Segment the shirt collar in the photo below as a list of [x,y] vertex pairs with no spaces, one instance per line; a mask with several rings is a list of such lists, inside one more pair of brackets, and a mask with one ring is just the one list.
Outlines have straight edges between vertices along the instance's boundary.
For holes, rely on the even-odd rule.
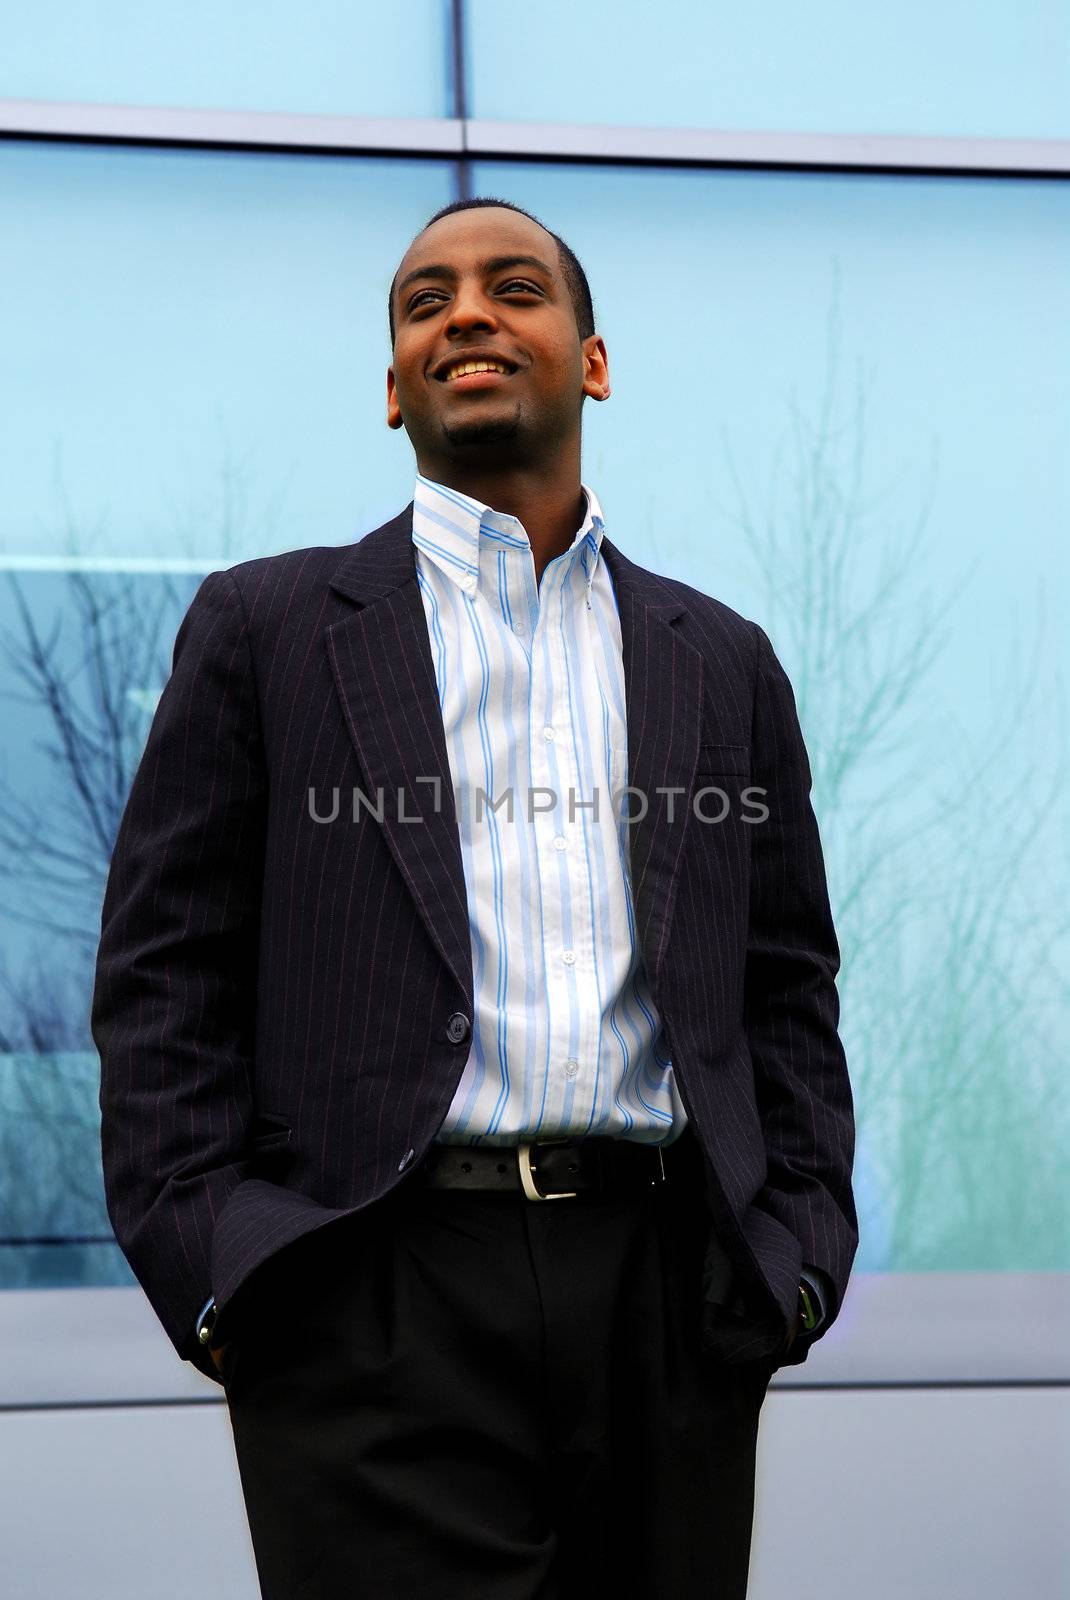
[[[414,544],[468,595],[475,595],[479,587],[480,565],[486,554],[505,547],[531,549],[527,533],[517,518],[495,510],[481,501],[417,473],[415,486],[412,536]],[[589,606],[605,523],[595,491],[581,482],[586,502],[586,514],[570,545],[569,573],[578,559],[585,577],[584,593]],[[493,555],[488,556],[488,574]]]

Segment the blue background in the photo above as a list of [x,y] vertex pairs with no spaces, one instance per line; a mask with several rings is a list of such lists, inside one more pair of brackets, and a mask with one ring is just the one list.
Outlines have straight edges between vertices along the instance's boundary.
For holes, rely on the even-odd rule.
[[[584,472],[601,499],[610,536],[634,558],[716,595],[766,627],[797,689],[842,951],[843,1032],[859,1109],[860,1267],[906,1271],[1070,1267],[1065,1201],[1068,846],[1065,812],[1070,400],[1070,193],[1054,180],[512,161],[471,165],[472,190],[524,204],[570,241],[588,270],[614,388],[609,405],[586,408]],[[132,1281],[103,1214],[89,997],[100,900],[114,829],[168,666],[177,623],[204,570],[281,549],[355,540],[411,499],[414,463],[407,439],[384,426],[388,283],[410,237],[458,190],[452,161],[13,141],[0,146],[0,640],[0,1239],[0,1286]],[[764,8],[760,25],[736,8],[669,4],[651,32],[646,6],[518,8],[474,0],[467,10],[468,103],[475,117],[596,124],[1025,137],[1066,135],[1067,19],[1059,5]],[[3,8],[2,92],[16,97],[435,118],[453,108],[446,5],[421,4],[399,16],[372,6],[185,8],[183,14],[119,5]]]

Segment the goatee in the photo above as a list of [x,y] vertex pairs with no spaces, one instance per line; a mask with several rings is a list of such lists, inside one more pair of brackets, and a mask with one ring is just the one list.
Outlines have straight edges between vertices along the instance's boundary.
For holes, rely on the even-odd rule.
[[519,430],[519,422],[515,419],[475,420],[469,423],[445,425],[443,430],[448,441],[454,447],[478,447],[511,440],[517,437]]

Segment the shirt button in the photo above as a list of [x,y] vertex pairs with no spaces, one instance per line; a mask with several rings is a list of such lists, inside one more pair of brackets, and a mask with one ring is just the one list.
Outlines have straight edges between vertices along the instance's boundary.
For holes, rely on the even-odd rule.
[[554,838],[553,842],[554,848],[560,851],[565,849],[567,845],[566,837],[559,835]]
[[512,631],[518,635],[522,635],[526,631],[524,625],[520,623],[514,623]]
[[555,731],[553,727],[548,725],[543,728],[543,735],[546,740],[549,741],[553,740],[555,736]]
[[469,1019],[462,1013],[454,1013],[448,1020],[446,1027],[446,1036],[450,1043],[457,1044],[461,1043],[468,1037],[470,1029]]
[[576,960],[576,952],[570,949],[568,949],[562,952],[562,960],[568,965],[574,964]]
[[578,1061],[574,1059],[570,1059],[565,1062],[564,1071],[567,1078],[571,1079],[575,1077],[578,1071],[579,1065]]

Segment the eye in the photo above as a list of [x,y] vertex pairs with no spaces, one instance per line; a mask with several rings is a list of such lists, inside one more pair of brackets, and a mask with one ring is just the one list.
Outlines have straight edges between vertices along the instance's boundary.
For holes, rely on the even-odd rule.
[[518,279],[509,280],[502,286],[503,292],[511,289],[518,288],[524,292],[541,293],[538,287],[524,280]]
[[412,297],[409,303],[409,310],[417,308],[423,298],[428,295],[433,295],[442,291],[426,290],[420,291]]

